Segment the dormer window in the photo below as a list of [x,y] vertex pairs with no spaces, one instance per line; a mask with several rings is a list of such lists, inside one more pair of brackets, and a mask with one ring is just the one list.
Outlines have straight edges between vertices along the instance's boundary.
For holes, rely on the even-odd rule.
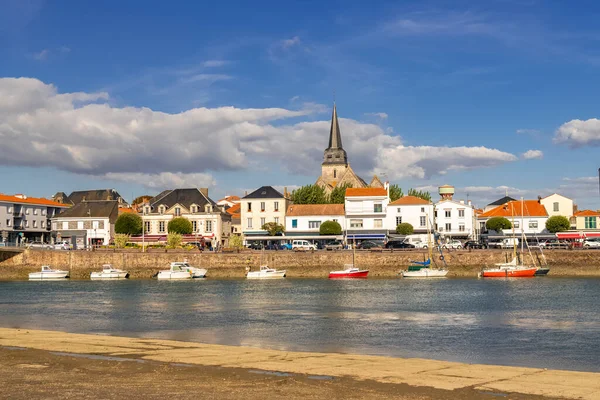
[[150,208],[149,206],[145,206],[147,207],[144,207],[144,215],[146,215],[150,212]]
[[160,215],[164,214],[165,210],[165,206],[161,205],[160,207],[159,205],[159,214],[162,214]]
[[176,207],[175,210],[175,216],[177,216],[177,217],[181,215],[181,209],[178,207]]
[[191,212],[194,213],[198,212],[198,209],[196,205],[192,205],[191,208]]
[[214,210],[212,210],[212,206],[211,204],[207,204],[206,206],[205,204],[205,212],[210,213]]

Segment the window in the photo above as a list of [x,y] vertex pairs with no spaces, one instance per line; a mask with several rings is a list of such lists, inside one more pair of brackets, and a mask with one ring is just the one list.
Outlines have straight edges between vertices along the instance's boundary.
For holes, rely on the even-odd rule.
[[459,224],[459,232],[465,232],[465,225],[463,224]]
[[176,207],[175,210],[175,216],[177,216],[177,217],[181,215],[181,209],[178,207]]
[[519,229],[520,227],[520,223],[519,221],[515,221],[514,223],[514,227],[515,229]]
[[144,206],[144,215],[147,215],[150,211],[150,207],[146,206],[145,208]]
[[78,224],[77,229],[82,230],[84,229],[83,222],[84,221],[78,221],[77,226]]
[[383,220],[381,219],[375,219],[374,222],[374,228],[382,228],[383,226]]
[[537,229],[538,227],[538,221],[529,221],[529,229]]
[[262,226],[264,226],[266,222],[266,218],[262,217],[261,219],[261,223],[260,225],[262,230]]
[[165,231],[165,221],[159,221],[159,233],[164,233]]
[[197,221],[192,221],[192,228],[193,232],[198,232],[198,228],[197,230],[198,226]]
[[376,213],[380,213],[384,210],[382,210],[382,205],[381,203],[377,203],[375,204],[374,205],[374,212]]
[[93,226],[93,229],[99,229],[99,221],[94,221],[92,222]]
[[402,223],[402,217],[396,217],[396,226]]
[[43,209],[41,213],[42,216],[45,216],[46,214],[46,209]]
[[252,219],[253,218],[247,218],[247,227],[251,229],[253,228]]
[[350,227],[353,228],[362,228],[363,226],[363,220],[361,219],[351,219],[350,222]]
[[266,208],[266,206],[265,202],[261,202],[260,204],[261,212],[264,212]]
[[446,231],[450,231],[452,230],[451,223],[446,223],[445,225],[445,229]]
[[451,210],[445,210],[445,216],[446,218],[450,218],[451,216]]
[[29,228],[29,220],[25,220],[25,227],[28,228]]
[[247,204],[247,211],[250,212],[252,211],[252,204],[253,203],[249,202]]
[[212,232],[213,228],[212,230],[212,222],[214,221],[210,220],[207,220],[205,226],[205,232]]
[[420,219],[420,226],[422,227],[426,226],[426,218],[425,216],[421,216]]
[[12,207],[8,207],[7,209],[7,213],[12,213]]
[[277,224],[279,224],[279,217],[274,217],[274,222]]
[[334,175],[333,173],[334,177],[333,175],[334,179],[337,178],[337,172],[334,168]]
[[397,211],[398,214],[401,213],[401,208],[399,207],[398,206]]
[[297,228],[298,224],[298,220],[297,219],[293,219],[292,222],[292,228]]
[[144,222],[145,228],[145,233],[150,233],[151,229],[151,223],[150,221],[146,221]]
[[36,207],[33,211],[33,215],[38,215],[38,210]]
[[425,211],[425,207],[421,207],[421,213],[424,213]]
[[596,229],[597,225],[597,218],[595,217],[585,217],[585,229]]
[[554,202],[553,205],[553,210],[554,212],[558,212],[559,210],[559,202]]
[[28,215],[29,215],[30,212],[28,211],[30,211],[29,208],[25,208],[25,214]]
[[318,229],[320,226],[321,222],[319,221],[309,221],[309,229]]
[[435,210],[434,213],[434,217],[437,218],[438,216],[437,210]]
[[57,222],[52,222],[52,230],[56,231],[58,227]]
[[11,225],[11,220],[9,219],[7,219],[6,222],[7,227],[10,227]]
[[37,220],[34,220],[33,223],[33,228],[37,228]]
[[280,202],[276,201],[274,203],[274,210],[275,212],[279,211],[279,203]]
[[62,228],[63,230],[67,230],[68,228],[68,223],[67,221],[63,221],[62,224]]
[[465,211],[464,209],[460,209],[458,210],[459,218],[464,218],[465,216]]
[[199,208],[195,205],[192,205],[191,208],[191,213],[196,213],[198,209]]

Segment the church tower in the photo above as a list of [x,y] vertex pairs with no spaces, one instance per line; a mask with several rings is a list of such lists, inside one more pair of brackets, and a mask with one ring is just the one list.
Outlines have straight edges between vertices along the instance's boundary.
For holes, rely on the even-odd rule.
[[342,145],[341,131],[340,130],[335,102],[334,104],[332,115],[329,139],[329,146],[324,152],[324,157],[322,165],[322,179],[328,184],[335,187],[337,183],[345,173],[348,166],[347,154]]

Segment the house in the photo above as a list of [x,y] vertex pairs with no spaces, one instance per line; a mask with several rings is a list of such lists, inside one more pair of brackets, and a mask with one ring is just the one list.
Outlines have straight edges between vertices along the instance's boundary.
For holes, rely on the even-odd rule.
[[265,225],[265,223],[272,222],[286,226],[285,215],[289,200],[282,194],[270,186],[264,186],[241,198],[241,226],[243,235],[246,241],[250,239],[259,239],[264,240],[269,233],[261,228]]
[[235,205],[240,203],[240,197],[236,196],[227,196],[217,201],[217,205],[221,206],[225,206],[227,208],[232,207]]
[[[542,234],[548,233],[545,226],[548,216],[546,209],[538,200],[529,200],[517,201],[510,201],[503,205],[497,207],[478,216],[478,224],[480,225],[482,232],[486,230],[485,225],[490,218],[498,217],[502,217],[506,218],[513,223],[515,232],[519,236],[523,230],[525,235]],[[508,235],[512,234],[512,228],[501,232],[491,232],[491,234]]]
[[463,200],[455,201],[453,198],[455,191],[453,186],[447,185],[439,187],[440,200],[434,206],[434,228],[447,239],[452,238],[464,239],[473,237],[477,234],[474,228],[475,216],[474,208],[469,200],[466,204]]
[[231,215],[231,234],[237,236],[242,236],[241,221],[241,206],[239,202],[226,209],[226,212]]
[[[232,217],[214,202],[208,195],[208,188],[181,188],[183,189],[166,190],[157,195],[142,206],[142,217],[144,229],[144,240],[149,242],[156,241],[164,241],[168,232],[168,224],[173,218],[180,217],[188,219],[192,225],[192,236],[186,239],[208,243],[214,246],[218,244],[227,248],[231,231],[231,223]],[[139,242],[139,237],[135,240]]]
[[108,245],[114,236],[114,225],[118,217],[119,211],[119,203],[115,200],[102,200],[98,201],[82,201],[69,208],[52,218],[52,230],[56,236],[56,240],[60,241],[65,240],[72,244],[74,249],[81,248],[92,245]]
[[[303,239],[323,242],[334,239],[343,240],[346,227],[344,208],[344,204],[292,204],[288,206],[286,214],[286,231],[285,235],[287,239]],[[320,225],[326,221],[334,221],[339,223],[342,229],[342,233],[338,235],[320,235]]]
[[73,191],[68,197],[64,192],[58,192],[53,196],[53,200],[66,204],[74,205],[84,201],[105,201],[110,200],[117,201],[121,207],[129,207],[129,205],[119,193],[114,189],[100,189],[96,190]]
[[50,219],[69,207],[69,205],[44,198],[29,197],[23,194],[8,195],[0,194],[0,243],[7,243],[18,245],[24,242],[38,241],[47,242],[52,242],[51,223]]
[[[433,228],[434,205],[429,201],[413,196],[404,196],[390,203],[387,208],[387,215],[385,225],[387,230],[393,234],[400,223],[408,223],[412,225],[415,234],[423,233],[427,233],[427,227]],[[426,222],[429,218],[429,224]]]
[[566,197],[556,193],[539,199],[540,203],[544,206],[549,216],[564,216],[569,219],[573,216],[574,212],[574,204],[572,199]]
[[575,229],[578,231],[595,231],[600,229],[600,212],[596,211],[588,210],[583,210],[574,214],[573,218],[575,219]]
[[507,195],[503,197],[491,203],[490,203],[484,207],[483,212],[486,212],[497,207],[505,204],[509,202],[509,201],[513,201],[517,200]]
[[388,211],[389,197],[389,187],[386,182],[386,188],[346,188],[345,201],[344,207],[345,209],[347,240],[385,240],[387,236],[387,229],[384,223]]

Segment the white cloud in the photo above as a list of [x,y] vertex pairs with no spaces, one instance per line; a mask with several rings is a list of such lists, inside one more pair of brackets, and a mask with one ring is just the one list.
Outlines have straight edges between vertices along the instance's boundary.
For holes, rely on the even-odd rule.
[[517,129],[516,132],[518,134],[537,135],[541,133],[539,130],[533,129]]
[[225,65],[228,64],[228,61],[222,60],[208,60],[204,62],[201,64],[205,67],[209,68],[216,67],[220,67]]
[[114,180],[129,183],[139,184],[148,188],[162,190],[170,188],[199,187],[211,187],[216,185],[216,182],[212,175],[204,173],[188,173],[190,174],[165,172],[156,174],[136,173],[120,173],[108,172],[103,177],[110,180]]
[[[232,107],[196,108],[175,114],[154,111],[148,108],[114,107],[105,102],[108,98],[107,93],[59,93],[54,86],[29,78],[3,78],[0,84],[0,165],[47,166],[70,172],[131,182],[156,181],[155,186],[187,184],[193,182],[210,183],[214,172],[232,170],[283,169],[290,173],[317,176],[329,133],[329,121],[281,123],[287,119],[329,111],[323,105],[305,102],[299,111],[280,108],[242,109]],[[355,171],[366,176],[375,173],[386,173],[388,179],[425,178],[450,171],[494,166],[517,160],[514,155],[485,147],[456,147],[404,146],[400,137],[374,124],[361,123],[350,119],[340,119],[343,141]]]
[[365,113],[365,115],[375,117],[383,120],[388,118],[388,114],[383,112],[375,112],[371,113]]
[[281,41],[280,44],[282,48],[287,49],[300,44],[301,42],[299,36],[294,36],[293,38],[287,39]]
[[542,159],[543,157],[543,152],[540,150],[529,150],[522,154],[522,158],[527,160],[532,159]]
[[564,143],[573,148],[581,147],[586,145],[593,146],[600,146],[600,120],[593,118],[594,119],[582,120],[576,119],[565,123],[558,128],[555,134],[554,141],[556,143]]
[[43,50],[37,53],[34,53],[33,56],[34,59],[39,61],[43,61],[47,59],[49,54],[50,54],[50,50],[48,49],[43,49]]
[[189,76],[190,77],[182,78],[180,81],[184,83],[203,82],[209,83],[213,83],[219,81],[224,81],[233,79],[233,77],[229,75],[223,74],[207,74],[203,73],[201,74],[197,74]]

